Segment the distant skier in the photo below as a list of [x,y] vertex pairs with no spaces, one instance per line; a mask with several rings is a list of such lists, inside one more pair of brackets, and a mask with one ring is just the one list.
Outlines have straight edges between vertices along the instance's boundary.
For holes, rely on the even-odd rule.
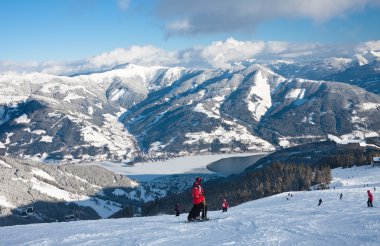
[[340,193],[340,199],[342,199],[343,195],[344,194]]
[[222,212],[227,212],[228,207],[228,203],[226,199],[224,199],[222,205]]
[[322,203],[322,199],[320,197],[318,205],[319,207]]
[[368,198],[368,199],[367,203],[368,207],[373,207],[372,201],[373,203],[373,196],[370,191],[371,190],[367,190]]
[[176,216],[179,216],[180,214],[180,207],[179,203],[176,203],[175,208]]
[[376,191],[376,187],[374,187],[374,191]]

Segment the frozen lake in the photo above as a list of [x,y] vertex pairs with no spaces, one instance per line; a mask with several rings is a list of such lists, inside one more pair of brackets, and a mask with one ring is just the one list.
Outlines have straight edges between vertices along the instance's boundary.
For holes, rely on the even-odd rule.
[[[155,178],[168,175],[177,174],[210,174],[229,175],[233,173],[239,173],[256,160],[259,159],[268,154],[269,153],[241,153],[239,154],[229,154],[207,155],[203,155],[189,156],[166,160],[164,161],[136,163],[132,166],[124,163],[104,162],[96,162],[87,164],[100,166],[109,170],[115,173],[125,175],[131,178],[141,181],[149,181]],[[226,161],[217,162],[222,159],[226,159]],[[252,163],[248,164],[250,161],[254,161]]]

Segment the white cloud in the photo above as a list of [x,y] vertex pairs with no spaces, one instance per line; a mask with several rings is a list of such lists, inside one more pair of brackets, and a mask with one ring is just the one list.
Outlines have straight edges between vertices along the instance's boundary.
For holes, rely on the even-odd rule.
[[368,62],[380,56],[380,40],[376,40],[358,44],[356,47],[332,46],[315,43],[293,43],[277,41],[240,41],[230,38],[224,41],[216,41],[206,46],[197,46],[178,51],[167,51],[151,45],[143,46],[132,46],[126,49],[122,48],[117,49],[94,56],[87,59],[69,62],[52,61],[40,62],[30,62],[18,63],[10,61],[0,61],[0,72],[7,72],[11,71],[20,72],[39,72],[53,74],[70,75],[70,74],[109,69],[120,64],[131,63],[144,66],[178,66],[202,68],[229,68],[234,63],[249,59],[265,60],[288,59],[296,60],[301,59],[315,60],[330,57],[352,57],[357,53],[364,55],[363,58]]
[[365,53],[372,50],[373,51],[380,51],[380,40],[375,40],[371,41],[365,42],[357,46],[356,51],[359,53]]
[[[240,32],[252,31],[258,23],[279,18],[287,18],[291,19],[298,18],[305,18],[313,20],[315,22],[322,22],[337,17],[343,17],[350,13],[361,11],[368,6],[380,6],[380,0],[285,0],[241,0],[237,1],[225,0],[158,0],[156,12],[158,16],[166,22],[166,29],[167,35],[171,35],[186,34],[190,35],[202,33],[206,34],[232,31],[231,32],[242,31]],[[186,20],[186,28],[171,28],[178,26],[179,23],[184,23],[183,20]]]
[[211,45],[204,47],[201,53],[201,57],[209,64],[214,67],[229,67],[231,63],[242,60],[251,58],[257,54],[263,51],[265,47],[265,42],[261,41],[254,42],[248,41],[238,41],[232,38],[230,38],[225,41],[221,41],[213,42]]

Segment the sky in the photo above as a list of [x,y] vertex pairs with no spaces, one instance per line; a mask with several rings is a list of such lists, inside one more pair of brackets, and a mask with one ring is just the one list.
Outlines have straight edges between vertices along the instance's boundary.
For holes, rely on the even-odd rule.
[[[349,56],[352,51],[370,43],[375,49],[379,49],[380,31],[378,27],[380,23],[380,0],[228,0],[67,0],[63,1],[57,0],[14,0],[0,2],[0,72],[9,71],[36,71],[52,73],[70,73],[69,69],[61,67],[69,65],[84,68],[102,68],[127,62],[141,63],[143,65],[172,65],[195,66],[224,67],[233,61],[241,59],[267,57],[290,58],[315,55],[320,57],[331,55]],[[149,62],[143,62],[148,58]]]

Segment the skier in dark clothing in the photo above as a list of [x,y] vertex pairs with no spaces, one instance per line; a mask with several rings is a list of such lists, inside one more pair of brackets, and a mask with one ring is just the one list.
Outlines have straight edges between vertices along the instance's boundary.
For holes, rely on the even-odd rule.
[[368,199],[367,203],[368,207],[373,207],[372,201],[373,203],[373,196],[370,191],[371,190],[367,190],[368,198]]
[[318,205],[319,207],[322,203],[322,199],[320,197]]
[[176,216],[179,216],[180,214],[180,208],[179,203],[176,203],[175,208]]
[[341,200],[343,196],[343,195],[341,192],[340,197]]

